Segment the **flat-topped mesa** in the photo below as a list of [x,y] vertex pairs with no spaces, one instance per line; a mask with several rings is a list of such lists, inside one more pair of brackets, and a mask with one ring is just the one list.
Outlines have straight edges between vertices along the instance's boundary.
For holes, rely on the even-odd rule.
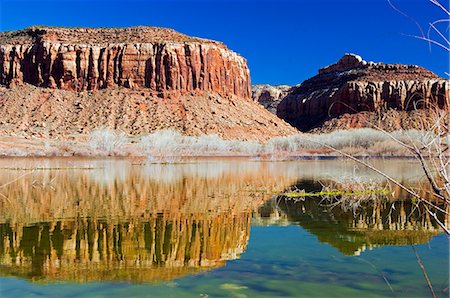
[[142,43],[181,42],[195,42],[210,43],[220,45],[224,45],[217,41],[194,37],[186,35],[169,28],[142,26],[118,28],[72,28],[33,26],[22,30],[12,31],[0,33],[0,44],[29,44],[36,40],[52,42],[80,44],[86,44],[107,45],[111,43]]
[[85,135],[100,127],[119,130],[131,135],[143,135],[163,129],[174,129],[185,135],[197,136],[208,134],[216,134],[225,139],[234,139],[264,141],[272,137],[294,134],[296,130],[252,100],[249,70],[245,59],[219,42],[187,36],[170,29],[149,27],[115,28],[63,28],[31,27],[24,30],[0,33],[0,135],[66,138],[74,136],[83,139]]
[[36,86],[74,91],[94,90],[118,87],[124,87],[134,89],[147,88],[159,96],[188,94],[209,91],[215,92],[223,96],[236,96],[247,99],[251,97],[250,75],[245,59],[229,49],[220,42],[188,36],[167,28],[147,27],[117,28],[65,28],[31,27],[23,30],[0,33],[0,85],[12,86],[28,83]]
[[363,111],[380,113],[387,110],[408,111],[425,108],[449,108],[450,100],[450,85],[449,80],[443,79],[427,69],[414,65],[390,64],[366,62],[359,56],[352,54],[345,54],[338,62],[319,70],[318,74],[295,87],[283,98],[277,107],[277,115],[299,129],[304,131],[321,126],[327,119],[339,117],[344,114],[355,114]]

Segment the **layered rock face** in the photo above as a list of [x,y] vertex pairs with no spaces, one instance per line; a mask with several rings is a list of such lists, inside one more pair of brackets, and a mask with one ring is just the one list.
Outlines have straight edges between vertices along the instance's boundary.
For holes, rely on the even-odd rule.
[[366,62],[356,55],[346,54],[337,63],[319,70],[319,74],[307,80],[292,90],[280,103],[277,108],[277,115],[301,130],[307,130],[321,126],[326,120],[338,117],[344,114],[355,114],[363,111],[381,113],[391,109],[399,111],[410,111],[425,108],[448,108],[450,96],[449,81],[441,78],[430,71],[414,65],[389,64]]
[[292,86],[286,85],[273,85],[261,84],[252,85],[252,98],[263,106],[272,113],[276,115],[277,107],[280,102],[289,92]]
[[108,29],[31,27],[25,30],[0,33],[0,134],[42,136],[44,130],[51,136],[64,136],[70,134],[83,134],[99,127],[119,129],[133,135],[151,132],[159,129],[172,128],[190,135],[215,133],[225,138],[264,140],[270,137],[293,134],[296,130],[252,101],[249,69],[244,58],[230,50],[220,42],[188,36],[169,29],[152,27],[112,28]]
[[213,41],[190,37],[169,29],[146,27],[137,27],[122,29],[93,29],[31,28],[16,32],[0,34],[0,84],[11,86],[24,82],[39,86],[75,91],[104,89],[109,87],[122,86],[130,88],[149,88],[155,92],[164,94],[170,92],[180,95],[195,91],[213,91],[223,95],[236,95],[243,98],[250,98],[250,78],[245,59],[226,48],[223,44]]

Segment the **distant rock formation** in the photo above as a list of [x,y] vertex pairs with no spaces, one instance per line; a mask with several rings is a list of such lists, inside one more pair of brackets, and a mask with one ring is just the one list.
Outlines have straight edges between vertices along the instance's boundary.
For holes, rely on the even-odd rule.
[[[40,88],[37,92],[26,88],[23,93],[39,93],[35,102],[29,102],[19,111],[13,111],[14,117],[8,115],[16,104],[22,105],[29,100],[25,94],[21,95],[8,89],[1,89],[0,110],[5,127],[1,131],[16,131],[19,126],[21,131],[34,135],[39,135],[39,127],[43,122],[52,119],[53,127],[58,127],[53,134],[66,134],[73,130],[85,132],[97,126],[106,126],[133,134],[145,133],[160,128],[174,128],[186,133],[202,134],[214,132],[226,138],[233,138],[238,130],[241,139],[262,139],[272,136],[292,134],[295,130],[251,101],[250,73],[244,58],[230,50],[220,42],[188,36],[170,29],[151,27],[113,28],[63,28],[31,27],[23,30],[0,33],[0,84],[8,88],[19,87],[30,84]],[[259,128],[257,134],[243,130],[240,119],[231,114],[239,109],[242,101],[246,101],[249,107],[241,107],[243,112],[252,115],[245,120],[249,127]],[[231,111],[215,116],[206,125],[208,129],[195,126],[195,118],[206,119],[216,108]],[[158,111],[149,113],[152,108],[176,116],[171,121],[159,120]],[[209,98],[206,104],[185,108],[189,100],[195,101],[197,97]],[[112,111],[116,119],[107,119],[95,113],[103,110],[106,116],[110,114],[107,109],[120,106],[120,112]],[[79,93],[92,92],[94,102],[79,100]],[[116,100],[107,97],[111,91],[116,93]],[[73,92],[72,94],[52,91],[56,89]],[[56,99],[48,108],[44,103]],[[131,96],[135,104],[127,102]],[[94,112],[88,109],[95,105]],[[74,118],[68,123],[67,118]],[[138,93],[141,98],[135,98]]]
[[[326,121],[347,114],[355,114],[361,112],[373,112],[381,114],[386,110],[409,111],[424,108],[436,107],[441,108],[448,108],[450,96],[449,81],[441,78],[424,68],[414,65],[389,64],[366,62],[359,56],[351,54],[346,54],[335,64],[326,67],[319,70],[319,74],[305,81],[301,85],[294,87],[286,97],[282,99],[277,108],[277,115],[299,129],[305,131],[319,127]],[[351,128],[354,121],[350,120],[347,128]]]
[[273,85],[261,84],[252,85],[252,98],[263,106],[272,113],[276,115],[277,107],[280,102],[289,92],[292,86],[286,85]]

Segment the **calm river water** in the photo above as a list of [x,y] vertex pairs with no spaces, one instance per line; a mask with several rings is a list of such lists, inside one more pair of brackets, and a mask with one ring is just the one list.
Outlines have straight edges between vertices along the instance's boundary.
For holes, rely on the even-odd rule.
[[[142,160],[90,159],[0,159],[0,297],[304,297],[422,297],[431,296],[417,259],[416,251],[437,294],[448,296],[449,272],[449,240],[420,208],[415,208],[405,194],[368,170],[352,162],[335,160],[274,162],[252,161],[244,159],[206,159],[174,164],[157,164]],[[288,199],[277,194],[295,188],[311,192],[321,191],[323,187],[349,177],[361,183],[374,181],[392,193],[387,199],[362,203],[357,209],[336,205],[317,197],[307,197],[300,200]],[[371,160],[373,164],[398,180],[426,191],[420,169],[413,160]]]

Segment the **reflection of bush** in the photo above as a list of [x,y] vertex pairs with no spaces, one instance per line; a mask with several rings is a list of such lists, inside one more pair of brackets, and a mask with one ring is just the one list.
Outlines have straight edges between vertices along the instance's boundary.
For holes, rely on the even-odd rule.
[[[397,195],[386,200],[360,200],[357,210],[339,206],[323,200],[319,197],[305,197],[295,200],[285,197],[280,197],[265,203],[261,209],[262,213],[266,217],[270,217],[272,213],[279,214],[278,217],[290,222],[298,224],[313,234],[317,236],[319,241],[330,244],[346,255],[358,254],[366,249],[387,245],[402,245],[421,244],[430,241],[431,237],[441,232],[440,228],[434,223],[426,212],[408,200],[404,193],[397,189],[393,192]],[[312,181],[303,181],[296,186],[312,193],[321,191],[324,187],[320,183]],[[327,185],[326,180],[321,183]]]
[[122,168],[123,172],[106,179],[104,172],[115,174],[112,169],[36,171],[18,180],[6,174],[21,174],[16,171],[2,171],[2,181],[13,181],[1,190],[1,195],[8,199],[0,200],[0,222],[8,222],[24,224],[58,219],[84,217],[97,218],[127,218],[146,217],[149,213],[177,211],[184,214],[221,211],[240,212],[254,209],[269,197],[267,193],[259,192],[260,189],[279,191],[295,181],[294,177],[286,177],[282,171],[274,173],[269,165],[263,164],[251,163],[249,167],[237,166],[218,167],[214,164],[206,168],[201,165],[196,166],[191,164],[131,166],[127,168]]
[[112,280],[149,281],[173,278],[209,268],[223,266],[225,261],[237,258],[244,251],[249,238],[250,220],[250,212],[233,215],[226,212],[214,215],[202,214],[193,215],[173,214],[156,214],[145,220],[114,223],[104,220],[89,220],[63,221],[25,226],[4,224],[0,225],[1,244],[0,249],[0,268],[3,273],[35,279],[53,279],[82,281],[95,280]]

